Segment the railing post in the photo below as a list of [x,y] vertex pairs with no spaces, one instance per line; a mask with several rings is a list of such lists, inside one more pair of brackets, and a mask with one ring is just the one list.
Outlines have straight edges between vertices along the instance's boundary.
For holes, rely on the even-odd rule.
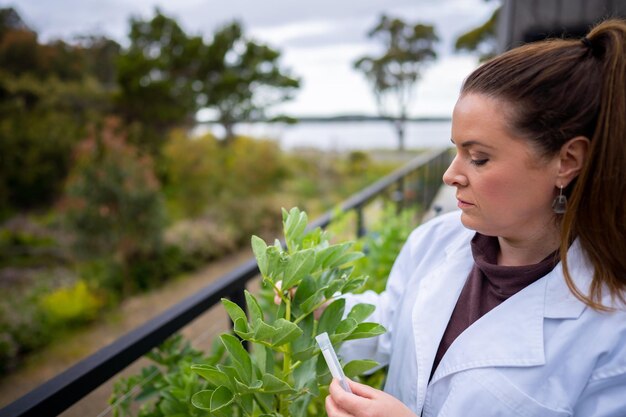
[[404,203],[404,177],[402,177],[398,179],[397,184],[397,188],[393,193],[393,199],[396,204],[396,212],[399,214],[402,210]]
[[[228,298],[237,305],[247,314],[246,302],[245,297],[245,286],[237,288],[230,294]],[[246,350],[249,350],[249,344],[246,340],[242,340],[242,344]],[[229,319],[230,326],[234,331],[234,323]]]
[[355,209],[357,217],[356,220],[356,232],[357,238],[361,238],[362,237],[366,234],[366,230],[364,225],[364,221],[363,206],[356,206]]

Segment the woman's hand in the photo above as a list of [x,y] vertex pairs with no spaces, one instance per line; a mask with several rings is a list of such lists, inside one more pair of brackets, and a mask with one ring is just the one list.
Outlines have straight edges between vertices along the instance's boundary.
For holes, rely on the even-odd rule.
[[401,417],[417,417],[414,413],[400,401],[392,396],[384,392],[365,385],[348,380],[353,395],[343,390],[336,379],[333,380],[329,388],[330,395],[326,398],[326,410],[329,417],[384,417],[388,416]]

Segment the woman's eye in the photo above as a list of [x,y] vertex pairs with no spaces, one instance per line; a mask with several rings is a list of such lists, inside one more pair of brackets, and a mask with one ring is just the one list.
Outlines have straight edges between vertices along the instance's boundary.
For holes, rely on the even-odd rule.
[[487,163],[488,161],[488,159],[471,159],[470,163],[477,166],[481,166]]

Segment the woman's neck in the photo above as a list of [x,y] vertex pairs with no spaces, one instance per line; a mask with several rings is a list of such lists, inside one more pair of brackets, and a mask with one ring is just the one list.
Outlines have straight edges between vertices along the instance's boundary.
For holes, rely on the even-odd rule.
[[540,262],[560,247],[560,235],[557,227],[548,227],[535,235],[526,237],[523,239],[515,239],[503,237],[498,237],[500,247],[500,251],[498,255],[498,264],[505,266],[513,266],[532,265]]

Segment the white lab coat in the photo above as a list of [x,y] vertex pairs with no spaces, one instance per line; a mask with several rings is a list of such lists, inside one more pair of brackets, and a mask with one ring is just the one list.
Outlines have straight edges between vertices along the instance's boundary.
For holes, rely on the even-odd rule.
[[[417,414],[426,417],[490,417],[494,416],[589,417],[626,417],[626,310],[622,307],[612,313],[600,313],[586,306],[572,295],[564,280],[560,263],[551,272],[513,296],[478,320],[462,333],[449,348],[429,383],[434,357],[459,295],[473,264],[470,241],[475,232],[462,227],[458,210],[434,219],[415,230],[406,243],[394,265],[385,291],[380,296],[371,292],[348,298],[347,310],[358,301],[376,304],[376,310],[368,320],[382,323],[389,331],[380,337],[346,342],[340,351],[343,359],[371,358],[389,366],[385,391],[399,399]],[[574,242],[568,253],[569,269],[578,288],[586,291],[592,276],[592,271],[578,243]],[[608,294],[603,303],[612,302]]]

